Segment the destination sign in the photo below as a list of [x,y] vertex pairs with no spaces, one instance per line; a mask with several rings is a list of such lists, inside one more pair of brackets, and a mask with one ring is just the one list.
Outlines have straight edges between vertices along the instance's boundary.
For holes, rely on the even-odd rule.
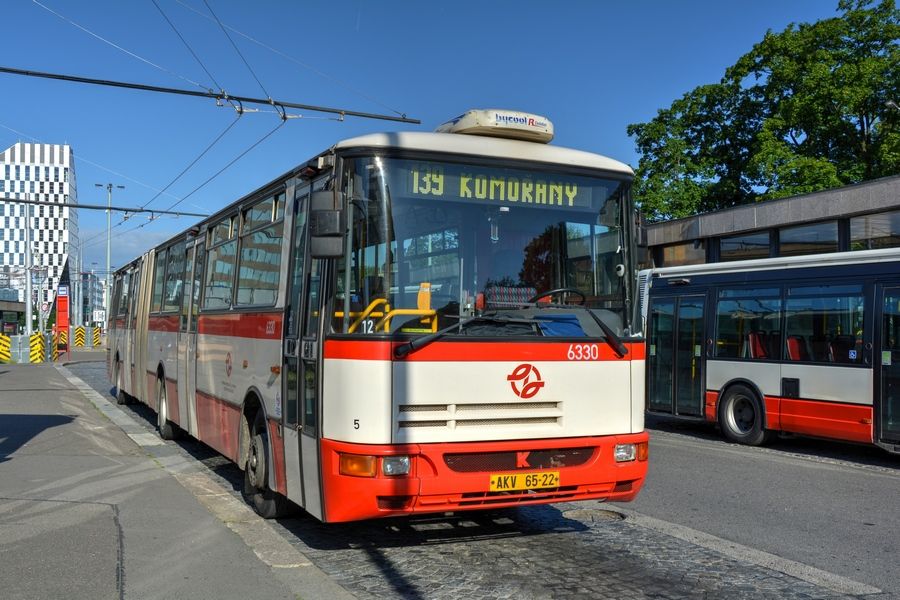
[[396,161],[394,175],[400,175],[404,195],[413,197],[481,203],[488,205],[518,205],[529,207],[592,209],[593,184],[597,181],[586,178],[520,170],[469,166],[444,163],[430,163],[407,161]]

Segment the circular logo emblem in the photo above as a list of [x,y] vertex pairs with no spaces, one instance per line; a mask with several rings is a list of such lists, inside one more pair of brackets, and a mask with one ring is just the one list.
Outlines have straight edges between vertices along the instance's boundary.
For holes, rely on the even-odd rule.
[[515,368],[513,372],[506,377],[509,382],[514,393],[521,398],[526,399],[534,397],[545,384],[537,368],[530,364],[524,363]]
[[230,352],[228,352],[226,356],[225,367],[227,377],[231,378],[230,377],[232,372],[232,356]]

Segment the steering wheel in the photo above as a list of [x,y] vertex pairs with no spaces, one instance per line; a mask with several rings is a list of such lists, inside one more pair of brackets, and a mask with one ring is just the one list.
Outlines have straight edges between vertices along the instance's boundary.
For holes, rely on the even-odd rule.
[[586,300],[586,295],[582,292],[573,288],[558,288],[553,290],[545,291],[534,296],[527,301],[529,303],[537,303],[541,298],[551,297],[558,294],[566,294],[571,293],[580,297],[579,305],[584,305]]

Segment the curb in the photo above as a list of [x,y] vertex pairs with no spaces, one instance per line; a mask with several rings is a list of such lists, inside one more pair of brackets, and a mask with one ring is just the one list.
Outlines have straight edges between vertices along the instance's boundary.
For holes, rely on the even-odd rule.
[[330,600],[351,600],[355,597],[312,563],[306,556],[291,544],[266,520],[260,517],[248,506],[236,498],[207,474],[207,467],[183,456],[160,451],[170,445],[153,434],[124,411],[67,369],[64,365],[98,361],[77,361],[54,366],[68,382],[150,456],[215,517],[239,537],[269,569],[271,573],[299,598]]

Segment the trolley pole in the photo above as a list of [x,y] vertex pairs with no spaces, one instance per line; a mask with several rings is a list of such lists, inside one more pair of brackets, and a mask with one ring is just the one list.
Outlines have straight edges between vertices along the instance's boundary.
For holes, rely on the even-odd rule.
[[[110,288],[111,278],[111,199],[114,184],[110,183],[105,184],[95,183],[95,187],[106,187],[107,191],[107,241],[106,264],[106,279],[105,302],[106,313],[108,316],[111,312],[111,292]],[[124,185],[116,185],[115,188],[124,189]]]

